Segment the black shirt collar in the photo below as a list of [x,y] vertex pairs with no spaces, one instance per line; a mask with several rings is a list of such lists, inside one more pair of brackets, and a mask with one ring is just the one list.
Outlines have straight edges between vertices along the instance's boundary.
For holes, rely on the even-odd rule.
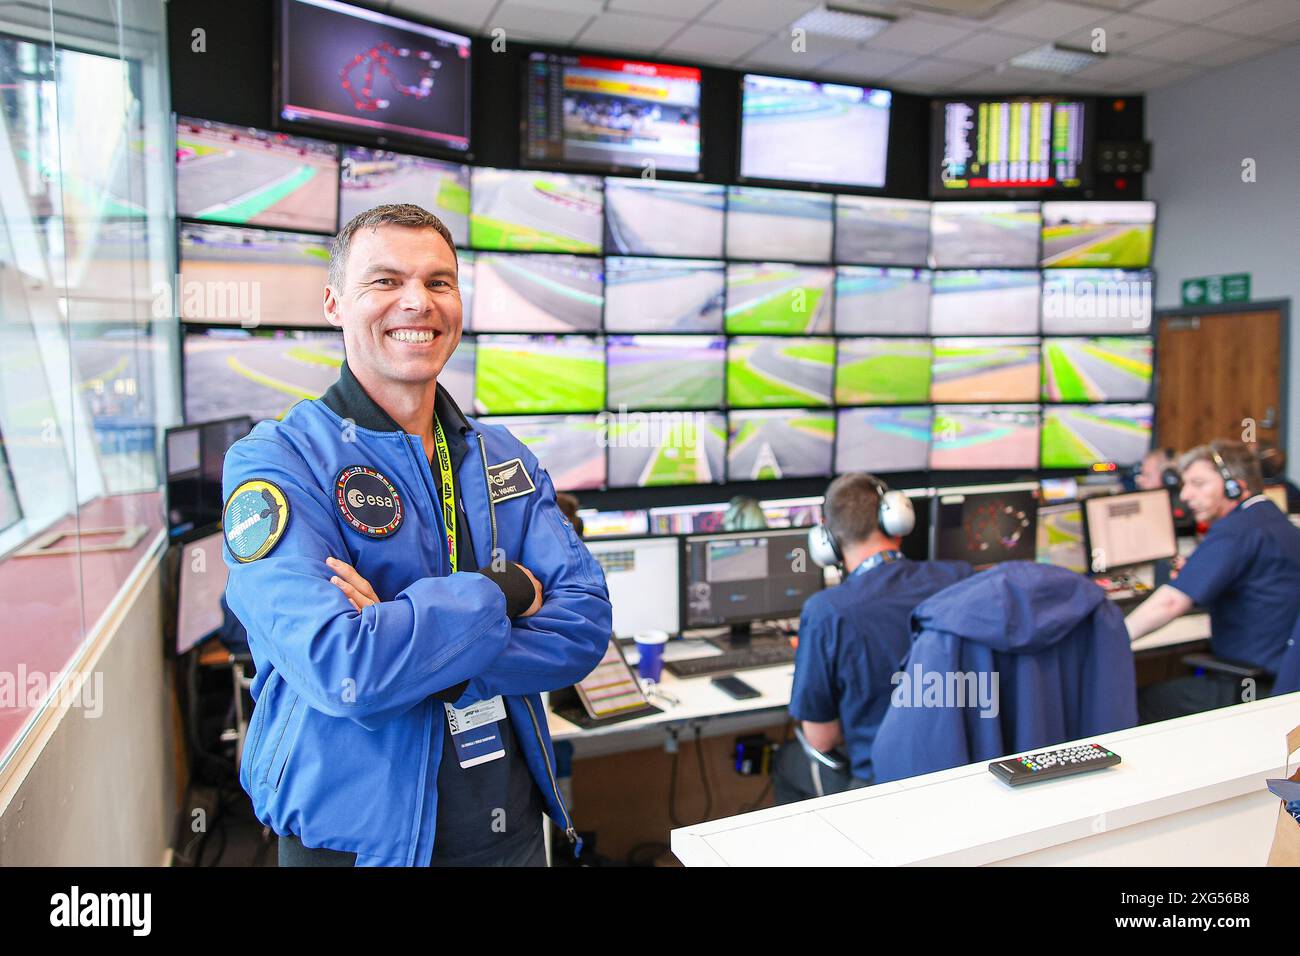
[[[353,421],[357,426],[373,431],[390,432],[403,430],[382,407],[371,398],[358,381],[346,361],[341,366],[339,378],[326,392],[321,399],[323,403],[340,417]],[[452,432],[462,436],[471,430],[470,423],[447,391],[439,383],[435,400],[435,413],[448,431],[450,442]]]

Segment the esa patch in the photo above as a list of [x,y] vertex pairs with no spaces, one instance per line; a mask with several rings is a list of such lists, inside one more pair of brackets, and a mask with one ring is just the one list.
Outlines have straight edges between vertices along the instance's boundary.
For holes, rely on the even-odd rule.
[[344,468],[336,478],[335,491],[336,506],[347,525],[358,532],[374,538],[388,538],[400,528],[404,518],[404,507],[399,493],[391,481],[374,469],[360,465]]
[[222,525],[226,544],[233,557],[240,563],[248,563],[264,557],[274,548],[286,530],[290,515],[288,500],[280,488],[272,482],[260,479],[253,479],[242,483],[232,492],[223,509]]
[[533,493],[536,489],[529,474],[523,466],[521,458],[516,458],[502,463],[489,465],[487,471],[491,501],[495,503]]

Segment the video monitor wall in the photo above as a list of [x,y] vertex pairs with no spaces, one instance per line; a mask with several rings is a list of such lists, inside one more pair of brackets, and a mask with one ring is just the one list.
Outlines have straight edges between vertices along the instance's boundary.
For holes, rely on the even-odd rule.
[[727,480],[726,456],[728,440],[725,414],[720,411],[709,411],[611,417],[607,424],[607,445],[610,487],[647,487],[665,485],[722,483]]
[[905,405],[929,402],[932,361],[932,340],[928,338],[863,338],[839,338],[835,374],[835,402],[839,405]]
[[877,188],[885,186],[892,94],[886,90],[745,73],[742,79],[741,129],[739,169],[741,178]]
[[729,338],[727,352],[727,405],[734,408],[801,407],[828,406],[832,404],[836,342],[831,338],[786,338],[750,336],[738,336]]
[[929,465],[933,410],[929,405],[910,406],[843,408],[838,410],[835,459],[837,472],[862,471],[877,473],[924,471]]
[[280,0],[276,80],[277,110],[282,122],[329,129],[343,135],[350,133],[400,138],[449,151],[465,152],[470,148],[471,44],[469,37],[335,0]]
[[701,71],[697,68],[582,54],[534,52],[529,55],[525,83],[524,157],[529,165],[564,165],[612,168],[666,170],[694,173],[700,169],[701,135],[700,108]]
[[177,213],[180,217],[204,221],[326,233],[334,233],[338,227],[339,175],[339,149],[336,144],[304,137],[186,117],[176,117],[176,173]]
[[475,411],[485,415],[599,412],[605,407],[605,360],[604,343],[598,335],[478,335],[475,341]]
[[835,428],[834,412],[829,410],[754,409],[750,410],[733,410],[728,413],[728,474],[731,481],[762,480],[829,475],[832,471]]

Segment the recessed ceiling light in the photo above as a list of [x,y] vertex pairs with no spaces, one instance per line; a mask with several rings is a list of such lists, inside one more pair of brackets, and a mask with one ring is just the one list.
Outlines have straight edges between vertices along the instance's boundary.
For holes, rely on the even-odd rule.
[[809,11],[793,23],[791,27],[804,29],[807,34],[859,42],[864,41],[876,35],[893,22],[889,17],[873,15],[845,9],[828,4]]
[[1022,68],[1067,75],[1076,73],[1088,66],[1103,60],[1105,54],[1098,54],[1085,50],[1049,44],[1012,57],[1009,61],[1009,65]]

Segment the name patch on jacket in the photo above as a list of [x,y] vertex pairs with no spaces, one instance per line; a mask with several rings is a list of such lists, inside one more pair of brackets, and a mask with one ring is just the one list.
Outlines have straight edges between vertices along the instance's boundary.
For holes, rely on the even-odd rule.
[[223,509],[222,526],[226,543],[233,557],[240,563],[249,563],[265,556],[274,548],[283,535],[288,525],[290,510],[287,498],[279,487],[270,481],[254,479],[242,483],[232,492]]
[[487,471],[491,501],[497,502],[533,493],[536,489],[520,457],[502,463],[489,465]]
[[336,480],[335,488],[336,505],[346,524],[357,532],[375,538],[391,537],[399,528],[404,518],[403,504],[399,493],[391,481],[374,469],[359,464],[342,469]]

